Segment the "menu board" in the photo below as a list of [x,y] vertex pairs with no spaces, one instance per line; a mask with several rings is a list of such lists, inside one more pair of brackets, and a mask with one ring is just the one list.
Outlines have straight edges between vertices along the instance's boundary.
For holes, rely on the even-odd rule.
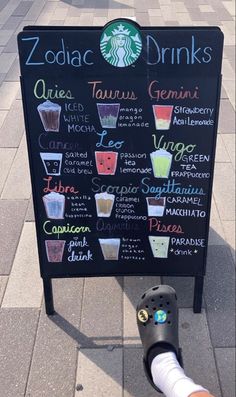
[[204,275],[205,269],[218,115],[223,37],[219,28],[169,28],[141,27],[129,20],[119,19],[103,27],[27,27],[18,37],[21,72],[21,81],[37,234],[41,274],[43,278],[118,275],[182,275],[191,276]]

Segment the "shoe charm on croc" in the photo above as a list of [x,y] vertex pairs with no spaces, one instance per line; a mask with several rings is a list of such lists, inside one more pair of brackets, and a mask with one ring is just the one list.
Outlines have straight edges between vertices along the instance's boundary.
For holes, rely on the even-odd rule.
[[144,367],[147,378],[156,391],[160,391],[153,382],[150,368],[148,362],[148,355],[153,346],[163,348],[163,346],[169,350],[175,352],[178,360],[182,367],[182,360],[181,351],[179,347],[178,330],[178,313],[176,292],[173,288],[167,285],[160,285],[149,289],[143,295],[137,307],[137,323],[141,340],[143,345],[144,352],[143,359]]
[[137,317],[138,315],[138,320],[143,323],[146,323],[148,321],[149,317],[148,312],[146,310],[142,309],[138,312]]

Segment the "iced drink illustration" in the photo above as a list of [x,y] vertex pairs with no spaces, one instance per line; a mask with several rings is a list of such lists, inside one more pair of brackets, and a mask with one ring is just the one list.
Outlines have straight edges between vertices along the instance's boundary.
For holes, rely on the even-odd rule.
[[150,236],[149,235],[149,240],[151,247],[153,255],[156,258],[167,258],[168,256],[168,252],[170,237],[169,237]]
[[164,214],[166,199],[165,197],[158,198],[152,197],[148,197],[146,198],[147,202],[148,216],[155,216],[159,217],[164,215]]
[[39,113],[43,126],[45,131],[52,131],[57,132],[59,131],[60,119],[61,106],[48,100],[46,100],[46,101],[39,105],[38,105],[37,109]]
[[110,217],[112,210],[115,198],[115,195],[111,194],[109,194],[105,192],[106,193],[101,193],[95,194],[96,205],[97,215],[99,217]]
[[172,160],[172,154],[163,149],[160,149],[153,152],[150,154],[154,176],[154,177],[159,178],[168,178],[171,166]]
[[108,152],[95,152],[96,165],[98,174],[103,175],[114,175],[116,171],[117,161],[118,154],[119,153],[110,151],[111,152],[106,151]]
[[156,129],[159,130],[168,130],[170,127],[171,120],[173,108],[173,106],[167,105],[153,105],[153,110],[155,122]]
[[103,255],[105,260],[118,260],[120,243],[120,239],[119,238],[116,238],[112,239],[99,239],[99,241],[102,251]]
[[45,243],[46,250],[48,262],[62,262],[63,254],[64,252],[65,240],[46,240]]
[[52,175],[57,176],[61,174],[62,154],[60,153],[40,153],[40,156],[42,160],[47,175]]
[[104,128],[116,128],[116,125],[118,117],[120,105],[119,103],[105,104],[101,103],[97,103],[97,108],[100,120],[101,126]]
[[46,212],[48,218],[53,219],[64,219],[65,201],[65,195],[54,192],[50,192],[49,194],[43,196],[43,200]]

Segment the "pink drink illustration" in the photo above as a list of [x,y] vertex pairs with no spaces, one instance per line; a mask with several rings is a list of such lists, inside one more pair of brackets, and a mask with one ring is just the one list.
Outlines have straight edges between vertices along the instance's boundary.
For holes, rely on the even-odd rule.
[[118,154],[117,152],[107,151],[108,152],[95,152],[96,165],[98,174],[103,175],[114,175],[116,171],[117,162]]
[[46,212],[48,218],[53,219],[64,219],[65,201],[65,196],[61,194],[54,192],[50,192],[50,193],[44,196],[43,195],[43,200]]
[[147,202],[148,216],[155,216],[159,217],[164,215],[164,214],[166,199],[165,197],[158,198],[152,197],[148,197],[146,198]]
[[37,109],[39,113],[43,126],[45,131],[51,131],[58,132],[59,130],[60,120],[61,106],[48,100],[42,103],[43,104],[38,105]]
[[63,240],[46,240],[45,243],[46,250],[48,262],[62,262],[63,255],[64,251],[65,243],[67,241]]
[[116,128],[116,125],[118,117],[120,105],[119,103],[108,104],[98,103],[97,106],[97,108],[100,120],[101,126],[104,128]]
[[42,160],[45,170],[47,175],[51,175],[58,176],[61,174],[62,154],[60,153],[40,153],[40,156]]
[[119,238],[116,238],[112,239],[99,239],[99,241],[102,251],[103,255],[105,260],[118,260],[119,254],[120,240]]
[[155,122],[156,129],[159,130],[168,130],[170,127],[171,120],[173,108],[173,106],[167,105],[153,105],[153,110]]

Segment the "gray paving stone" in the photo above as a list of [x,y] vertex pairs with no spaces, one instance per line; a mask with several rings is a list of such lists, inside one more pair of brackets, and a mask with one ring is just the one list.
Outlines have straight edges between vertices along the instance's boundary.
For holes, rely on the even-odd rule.
[[39,263],[38,256],[36,234],[34,222],[28,222],[24,224],[20,239],[9,278],[2,305],[2,307],[14,308],[18,307],[25,308],[40,308],[42,301],[42,281],[40,277]]
[[27,13],[25,17],[26,20],[32,20],[32,21],[36,20],[42,11],[44,7],[47,2],[46,0],[42,0],[38,1],[36,0],[33,4],[32,6]]
[[215,157],[215,161],[218,162],[230,162],[230,159],[227,151],[225,146],[223,138],[222,137],[226,134],[218,134],[217,137],[216,153]]
[[25,16],[28,12],[33,4],[33,1],[21,1],[18,6],[13,13],[12,16]]
[[0,11],[7,5],[8,1],[9,0],[1,0],[0,5]]
[[4,294],[8,279],[8,277],[6,276],[0,276],[0,306],[1,308],[1,304]]
[[32,193],[31,190],[30,174],[29,169],[28,155],[26,145],[26,141],[25,136],[23,136],[20,145],[13,162],[8,176],[2,192],[1,198],[6,199],[21,199],[26,200],[30,199]]
[[136,307],[138,302],[145,291],[150,288],[161,283],[160,281],[160,277],[152,277],[148,276],[146,277],[124,277],[124,291],[123,298],[124,296],[123,311],[124,311],[123,318],[123,339],[125,345],[140,346],[141,342],[139,337],[138,330],[136,323]]
[[[19,61],[18,57],[17,57],[9,70],[5,78],[5,81],[17,81],[17,83],[20,79],[19,75],[20,77]],[[8,53],[7,55],[9,55]]]
[[235,346],[235,285],[234,281],[235,277],[235,269],[230,250],[228,246],[209,246],[208,254],[204,292],[208,321],[213,347],[230,347]]
[[215,202],[214,198],[212,198],[211,205],[210,220],[209,237],[208,244],[211,245],[226,245],[225,236],[223,225],[217,208]]
[[4,185],[10,170],[14,157],[16,153],[16,149],[12,149],[0,148],[0,195],[1,195]]
[[233,252],[233,258],[235,255],[235,243],[236,245],[235,238],[235,221],[224,221],[222,222],[226,238],[226,240],[230,247]]
[[2,126],[0,130],[0,147],[19,147],[23,135],[24,129],[24,124],[23,115],[22,102],[19,100],[15,100],[12,105]]
[[86,278],[85,283],[82,318],[81,325],[81,332],[88,337],[83,347],[92,347],[98,345],[118,345],[122,343],[122,278],[106,277],[103,278]]
[[13,102],[19,88],[19,83],[13,82],[3,82],[0,87],[0,96],[1,100],[0,105],[0,109],[6,110],[10,109],[11,106]]
[[0,378],[1,395],[4,397],[11,397],[17,394],[17,397],[21,397],[25,396],[25,389],[31,361],[33,347],[39,312],[34,309],[0,309]]
[[201,314],[194,314],[192,309],[179,309],[179,329],[180,345],[182,349],[185,373],[197,383],[202,385],[212,393],[216,397],[221,397],[220,387],[217,376],[217,372],[215,364],[214,356],[208,329],[206,314],[204,309]]
[[222,221],[226,221],[235,220],[235,177],[234,170],[231,163],[216,163],[215,166],[213,192],[217,208],[218,208],[219,214]]
[[8,54],[6,53],[2,53],[0,56],[0,68],[1,72],[7,74],[10,69],[16,57],[16,54],[12,53]]
[[231,133],[235,133],[235,113],[233,108],[229,100],[221,100],[220,106],[219,121],[218,131],[221,133],[226,133],[230,134]]
[[1,29],[0,32],[0,46],[5,46],[14,32],[14,30],[10,29]]
[[22,21],[22,17],[18,16],[10,16],[3,26],[1,27],[4,29],[8,29],[15,30],[21,22]]
[[24,219],[27,206],[26,201],[22,200],[0,200],[0,244],[1,248],[0,265],[0,275],[8,275],[10,272],[12,264],[14,258]]
[[221,381],[222,391],[223,397],[235,397],[236,384],[235,383],[235,349],[233,348],[218,348],[220,349],[215,349],[215,351],[216,361],[219,373],[220,383]]
[[29,222],[30,221],[34,221],[35,219],[33,206],[33,202],[32,197],[29,201],[27,210],[26,214],[25,221]]
[[6,44],[4,49],[4,53],[17,53],[18,49],[17,44],[17,35],[15,34],[13,34]]
[[[163,277],[163,284],[166,284],[171,286],[176,290],[178,301],[177,301],[179,309],[180,308],[188,308],[193,307],[194,289],[194,277]],[[203,303],[203,308],[204,306],[204,301]]]
[[[78,364],[76,380],[76,385],[81,384],[83,387],[83,392],[86,397],[102,396],[123,397],[123,364],[123,355],[122,348],[117,348],[110,351],[106,349],[80,349],[78,357]],[[78,390],[75,393],[74,397],[80,397],[82,392]]]
[[1,84],[4,80],[6,75],[5,73],[0,73],[0,86]]
[[135,14],[137,23],[138,23],[142,26],[149,26],[150,24],[149,14],[146,12],[136,12]]
[[233,167],[235,167],[235,135],[233,134],[222,134],[222,138],[226,147],[227,150],[232,163]]
[[159,393],[158,393],[152,388],[147,379],[144,373],[142,360],[143,352],[142,348],[124,348],[124,397],[160,397],[164,395]]
[[83,279],[58,279],[53,281],[54,305],[58,314],[48,317],[45,313],[44,305],[41,313],[38,328],[33,355],[31,368],[26,392],[26,396],[41,397],[65,397],[74,396],[74,387],[77,358],[77,348],[83,338],[83,336],[79,330],[81,311],[83,284]]

